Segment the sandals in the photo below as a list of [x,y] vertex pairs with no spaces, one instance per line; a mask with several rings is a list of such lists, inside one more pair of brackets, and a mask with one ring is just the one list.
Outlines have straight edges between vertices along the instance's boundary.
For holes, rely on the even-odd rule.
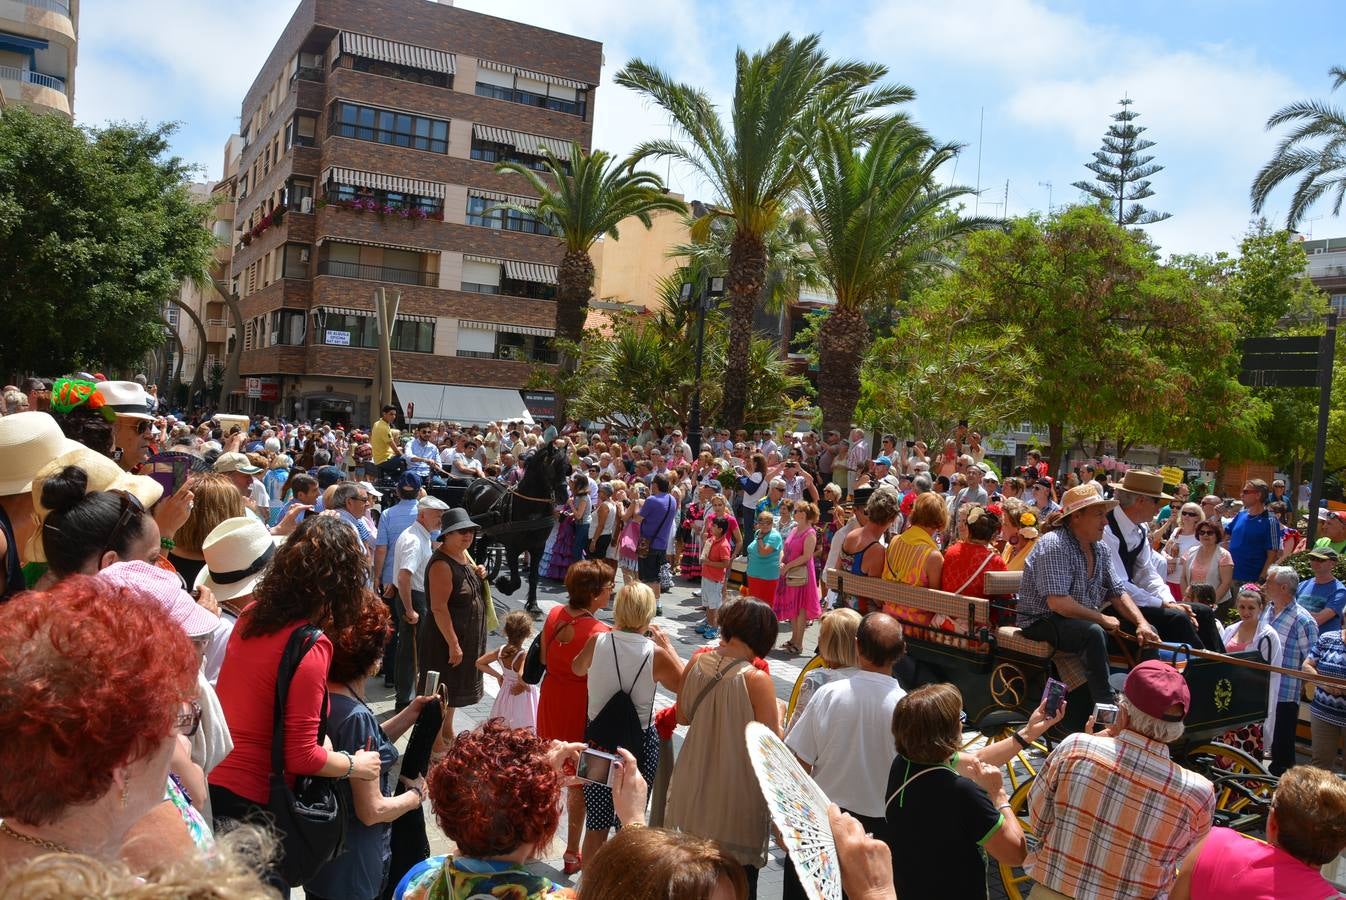
[[562,870],[565,875],[572,875],[578,872],[582,869],[582,855],[578,853],[565,852],[563,856],[563,866]]
[[793,656],[797,656],[802,654],[802,649],[791,641],[788,641],[779,648],[788,655]]

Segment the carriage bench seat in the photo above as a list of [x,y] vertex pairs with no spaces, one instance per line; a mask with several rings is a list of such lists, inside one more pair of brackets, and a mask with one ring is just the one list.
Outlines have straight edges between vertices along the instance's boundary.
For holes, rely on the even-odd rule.
[[1021,629],[1016,626],[1002,626],[997,629],[996,636],[997,642],[1000,647],[1027,655],[1045,659],[1051,658],[1056,652],[1055,648],[1048,642],[1035,640],[1023,636]]

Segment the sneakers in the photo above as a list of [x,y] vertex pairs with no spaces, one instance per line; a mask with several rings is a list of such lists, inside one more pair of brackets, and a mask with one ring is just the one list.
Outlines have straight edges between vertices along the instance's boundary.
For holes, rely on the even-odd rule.
[[712,628],[707,621],[703,620],[703,621],[694,626],[694,631],[699,634],[705,635],[707,631]]
[[694,589],[691,593],[692,599],[700,599],[702,595],[702,591],[699,589]]
[[720,633],[718,627],[709,627],[701,634],[709,641],[714,641],[719,639]]

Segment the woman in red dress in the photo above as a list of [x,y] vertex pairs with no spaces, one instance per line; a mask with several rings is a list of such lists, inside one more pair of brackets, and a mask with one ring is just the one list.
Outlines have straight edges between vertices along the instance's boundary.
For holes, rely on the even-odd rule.
[[1000,529],[1001,523],[999,515],[990,509],[975,504],[968,510],[966,519],[967,539],[958,541],[945,551],[942,580],[943,590],[971,597],[987,598],[984,589],[984,575],[988,572],[1003,571],[1007,568],[1004,560],[994,549],[991,542]]
[[[570,566],[565,579],[569,605],[553,607],[542,628],[541,658],[547,669],[542,681],[537,716],[537,735],[544,740],[583,742],[587,719],[587,677],[576,676],[571,669],[573,660],[585,646],[590,636],[610,630],[609,626],[597,620],[594,614],[608,604],[612,595],[614,572],[604,561],[582,560]],[[581,865],[580,848],[585,810],[582,787],[569,787],[567,791],[567,830],[564,870],[567,875],[578,871]]]

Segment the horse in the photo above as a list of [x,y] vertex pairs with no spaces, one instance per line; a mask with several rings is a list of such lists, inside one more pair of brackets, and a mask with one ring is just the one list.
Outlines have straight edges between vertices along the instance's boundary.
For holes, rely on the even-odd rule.
[[495,583],[497,590],[507,594],[517,591],[522,582],[519,571],[519,554],[525,551],[529,553],[528,591],[525,609],[536,617],[542,613],[536,601],[540,565],[550,530],[555,520],[555,508],[568,500],[566,487],[571,467],[564,443],[552,440],[524,460],[524,475],[512,490],[490,479],[476,479],[467,487],[462,502],[471,518],[483,528],[483,544],[500,543],[504,548],[509,567],[509,576],[502,575]]

